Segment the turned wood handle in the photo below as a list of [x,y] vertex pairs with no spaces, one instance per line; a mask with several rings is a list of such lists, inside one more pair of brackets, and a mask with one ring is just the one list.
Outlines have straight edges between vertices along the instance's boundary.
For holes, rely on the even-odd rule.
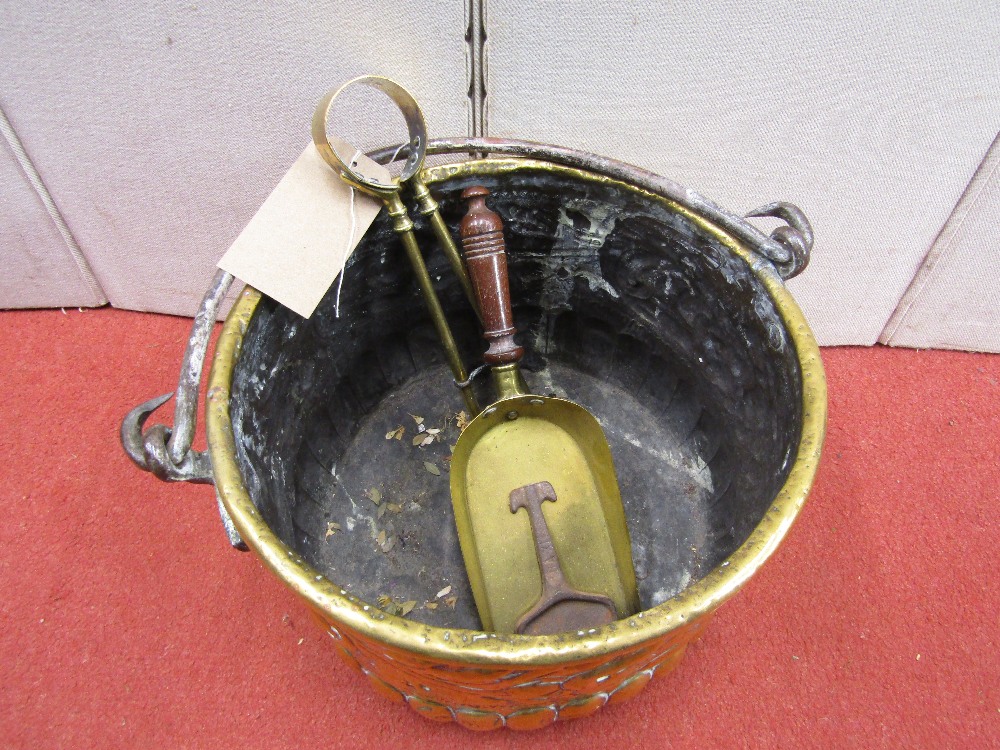
[[483,358],[491,366],[518,363],[524,350],[514,342],[515,328],[513,324],[502,219],[486,206],[485,199],[489,192],[484,186],[474,186],[463,190],[462,199],[469,199],[469,208],[460,225],[463,253],[473,289],[478,299],[481,311],[485,337],[490,345]]

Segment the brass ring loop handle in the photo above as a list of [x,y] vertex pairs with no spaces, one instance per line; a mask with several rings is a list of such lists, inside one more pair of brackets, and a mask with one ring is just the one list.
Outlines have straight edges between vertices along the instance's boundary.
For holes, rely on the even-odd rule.
[[[410,179],[421,167],[426,153],[427,141],[426,125],[421,111],[415,99],[399,84],[387,78],[376,76],[362,76],[349,81],[336,90],[330,92],[321,100],[314,113],[311,127],[314,144],[325,161],[359,188],[378,195],[398,191],[401,183]],[[337,137],[331,137],[327,131],[328,120],[333,103],[346,89],[355,85],[365,85],[383,92],[394,102],[403,115],[408,131],[407,155],[401,175],[387,183],[380,176],[367,174],[355,158],[359,152]]]
[[[320,102],[314,113],[311,127],[314,144],[325,161],[346,180],[357,188],[384,200],[397,194],[402,184],[408,183],[418,204],[420,213],[426,216],[441,247],[476,315],[480,315],[477,302],[459,252],[439,211],[439,207],[419,175],[426,153],[428,140],[426,126],[422,113],[414,97],[400,85],[390,79],[378,76],[363,76],[352,80],[326,95]],[[372,163],[357,159],[361,151],[328,133],[329,114],[335,100],[345,89],[356,84],[368,86],[385,93],[399,109],[406,123],[409,137],[407,143],[401,144],[385,163],[393,162],[399,153],[405,150],[405,160],[400,176],[386,183],[384,175],[366,174],[364,168]],[[456,377],[459,382],[466,378]]]

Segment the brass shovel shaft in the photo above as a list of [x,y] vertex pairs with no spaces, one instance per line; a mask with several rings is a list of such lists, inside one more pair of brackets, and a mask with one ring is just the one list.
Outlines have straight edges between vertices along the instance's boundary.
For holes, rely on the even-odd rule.
[[410,178],[408,183],[418,204],[420,213],[427,217],[444,254],[462,287],[467,299],[481,321],[478,299],[476,297],[463,261],[452,235],[441,215],[438,202],[434,199],[419,173]]
[[413,232],[413,224],[404,205],[397,192],[383,196],[389,214],[393,221],[393,228],[398,234],[403,244],[425,303],[428,309],[445,353],[450,368],[457,383],[466,383],[459,386],[467,408],[474,417],[480,412],[478,402],[468,381],[468,375],[459,353],[458,348],[434,288],[427,268]]

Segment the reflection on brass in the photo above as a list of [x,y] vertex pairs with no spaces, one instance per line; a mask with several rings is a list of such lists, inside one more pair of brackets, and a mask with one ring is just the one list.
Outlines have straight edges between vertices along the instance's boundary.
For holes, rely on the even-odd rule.
[[[451,490],[460,545],[483,628],[505,633],[517,632],[519,624],[527,627],[545,611],[531,609],[551,596],[555,579],[545,573],[546,560],[536,555],[535,536],[543,531],[566,574],[566,589],[598,593],[619,618],[638,611],[639,603],[628,531],[610,447],[597,420],[583,407],[563,399],[530,395],[518,367],[524,349],[515,343],[502,220],[485,206],[486,188],[471,187],[462,194],[472,202],[460,226],[465,260],[480,306],[488,349],[483,358],[492,366],[499,399],[471,422],[458,440],[451,462]],[[509,509],[525,487],[546,485],[554,500],[544,529],[540,529],[532,512],[511,517]],[[559,614],[542,620],[534,632],[550,632],[550,626],[570,630],[594,626],[590,606],[561,608]]]

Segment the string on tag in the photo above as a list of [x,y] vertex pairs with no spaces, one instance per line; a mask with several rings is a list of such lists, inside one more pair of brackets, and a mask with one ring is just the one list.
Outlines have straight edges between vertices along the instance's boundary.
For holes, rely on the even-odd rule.
[[396,161],[397,158],[402,149],[409,144],[404,142],[400,144],[390,159],[386,163],[386,165],[390,164]]
[[[356,230],[355,195],[355,188],[349,184],[350,194],[350,229],[347,246],[345,254],[345,264],[338,277],[337,291],[335,297],[335,319],[339,319],[339,310],[340,300],[344,277],[346,270],[346,260],[354,246],[354,238]],[[404,142],[399,145],[393,155],[387,163],[391,163],[395,161],[399,154],[408,144]],[[363,153],[358,149],[351,158],[351,162],[352,166],[356,165],[358,157]]]
[[[356,228],[355,197],[355,188],[349,185],[350,191],[350,228],[347,246],[345,252],[345,263],[339,275],[338,284],[335,299],[335,319],[339,319],[339,311],[340,299],[344,276],[346,269],[347,258],[353,247]],[[353,163],[361,153],[358,149],[352,158]]]

